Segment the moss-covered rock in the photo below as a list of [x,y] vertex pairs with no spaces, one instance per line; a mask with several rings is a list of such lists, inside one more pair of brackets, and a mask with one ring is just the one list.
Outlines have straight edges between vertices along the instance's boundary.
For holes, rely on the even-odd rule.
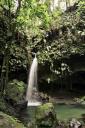
[[0,112],[0,128],[25,128],[23,124],[21,123],[19,123],[21,122],[11,116],[8,115],[2,112]]
[[54,109],[54,107],[52,103],[48,103],[44,104],[38,107],[36,110],[35,119],[36,117],[36,123],[39,128],[43,127],[54,128],[54,127],[57,123],[56,115]]
[[12,100],[16,103],[17,103],[21,100],[23,99],[24,94],[25,90],[25,86],[24,82],[16,80],[12,80],[14,81],[10,81],[7,86],[6,89],[6,96],[7,98]]

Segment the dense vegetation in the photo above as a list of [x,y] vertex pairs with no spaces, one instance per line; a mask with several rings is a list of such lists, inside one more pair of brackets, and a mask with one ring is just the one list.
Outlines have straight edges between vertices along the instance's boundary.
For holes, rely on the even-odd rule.
[[[74,80],[74,74],[79,71],[85,71],[85,58],[84,60],[85,54],[85,1],[83,0],[76,1],[76,2],[73,6],[67,7],[66,11],[63,12],[59,7],[54,8],[56,9],[51,10],[50,6],[50,2],[51,1],[47,0],[45,2],[37,0],[1,0],[0,3],[0,96],[4,97],[1,102],[2,106],[0,109],[4,111],[7,107],[4,102],[3,104],[5,97],[7,101],[11,99],[11,104],[15,105],[14,102],[18,102],[19,100],[24,99],[24,97],[26,90],[26,86],[23,82],[27,83],[28,72],[30,67],[30,65],[35,53],[37,54],[37,56],[39,64],[39,86],[41,90],[45,90],[51,84],[55,91],[55,85],[62,89],[62,87],[72,90],[73,87],[72,82],[73,78]],[[85,82],[85,72],[84,74],[84,78],[80,78],[80,81],[84,86]],[[9,109],[6,113],[12,113]],[[13,87],[11,91],[11,86],[13,86]],[[17,79],[18,80],[13,80],[13,79]],[[68,4],[69,0],[67,0]],[[44,85],[46,86],[44,89]]]
[[[57,78],[62,76],[62,74],[67,75],[72,73],[72,70],[69,64],[65,60],[70,58],[70,56],[78,54],[81,55],[79,56],[84,55],[85,51],[84,46],[85,34],[84,30],[85,26],[84,21],[85,21],[84,12],[85,4],[83,0],[79,2],[72,7],[67,8],[67,11],[63,12],[58,8],[53,11],[51,11],[50,7],[50,3],[51,2],[47,1],[44,3],[35,0],[33,1],[23,1],[19,0],[17,4],[13,1],[8,0],[8,1],[3,0],[0,4],[0,21],[1,19],[0,26],[0,52],[1,68],[0,66],[1,74],[1,90],[4,90],[5,87],[8,82],[8,78],[10,79],[9,80],[15,77],[16,76],[11,75],[13,71],[14,72],[23,72],[27,75],[26,73],[29,68],[30,63],[32,59],[32,53],[30,52],[36,52],[40,66],[44,69],[48,68],[47,69],[45,73],[45,70],[43,76],[44,74],[46,80],[48,81],[55,80],[57,75]],[[27,78],[25,78],[24,77],[25,83]],[[39,67],[39,70],[41,73],[40,69]],[[48,74],[47,72],[49,72],[49,76]],[[47,67],[45,68],[42,67]]]

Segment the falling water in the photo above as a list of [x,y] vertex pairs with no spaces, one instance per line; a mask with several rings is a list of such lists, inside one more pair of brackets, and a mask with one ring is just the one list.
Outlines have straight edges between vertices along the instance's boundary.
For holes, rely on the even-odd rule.
[[37,85],[37,72],[38,62],[35,54],[35,58],[33,60],[30,70],[28,81],[28,86],[26,98],[26,101],[28,101],[28,106],[37,106],[41,104],[39,101],[38,93],[37,88],[38,90]]

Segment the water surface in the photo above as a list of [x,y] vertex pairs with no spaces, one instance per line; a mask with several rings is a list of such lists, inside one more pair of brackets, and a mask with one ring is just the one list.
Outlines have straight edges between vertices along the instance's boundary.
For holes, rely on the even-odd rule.
[[61,120],[66,121],[71,118],[81,118],[81,115],[85,113],[85,107],[84,106],[72,105],[58,104],[55,105],[55,109],[57,116],[57,118]]

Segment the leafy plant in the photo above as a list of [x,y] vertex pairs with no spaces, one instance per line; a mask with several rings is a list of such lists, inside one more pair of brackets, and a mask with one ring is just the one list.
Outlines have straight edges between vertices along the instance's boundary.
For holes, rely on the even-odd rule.
[[[7,86],[6,89],[6,96],[10,99],[17,103],[18,102],[21,100],[23,100],[25,91],[25,86],[24,82],[16,80],[12,80],[14,81],[10,81]],[[10,93],[9,94],[9,92],[10,92]]]

